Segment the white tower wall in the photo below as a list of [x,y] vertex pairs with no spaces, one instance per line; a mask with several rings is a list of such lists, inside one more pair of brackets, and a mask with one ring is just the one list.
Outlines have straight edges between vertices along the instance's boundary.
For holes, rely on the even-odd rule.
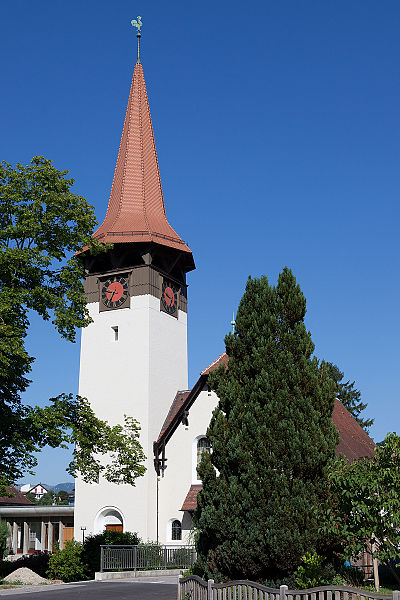
[[[79,395],[87,397],[96,415],[112,424],[123,423],[124,413],[135,418],[141,423],[140,441],[146,455],[146,474],[138,479],[135,487],[111,484],[101,478],[99,483],[85,484],[78,476],[76,483],[75,526],[75,539],[82,539],[81,527],[86,527],[85,535],[102,531],[106,523],[118,523],[118,514],[122,516],[124,531],[137,531],[143,540],[156,539],[156,477],[153,465],[153,443],[157,438],[166,415],[177,390],[187,389],[187,314],[179,309],[178,319],[160,310],[160,300],[150,294],[130,297],[130,307],[99,312],[99,302],[92,302],[88,306],[93,323],[82,331]],[[114,327],[118,327],[118,340],[116,340]]]

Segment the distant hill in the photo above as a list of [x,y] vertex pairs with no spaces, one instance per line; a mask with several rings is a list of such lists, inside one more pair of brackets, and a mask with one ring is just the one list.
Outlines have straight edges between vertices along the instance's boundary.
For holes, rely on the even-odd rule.
[[59,483],[55,485],[50,485],[44,484],[46,487],[52,490],[57,493],[61,490],[68,492],[66,493],[71,493],[74,491],[75,487],[75,483],[73,482],[66,482],[62,483]]

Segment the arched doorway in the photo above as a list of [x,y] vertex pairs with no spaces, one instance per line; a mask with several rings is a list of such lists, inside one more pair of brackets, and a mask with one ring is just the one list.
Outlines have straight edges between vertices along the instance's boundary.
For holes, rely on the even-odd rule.
[[109,506],[101,509],[98,513],[95,518],[94,525],[94,533],[100,533],[106,530],[124,531],[124,519],[122,514],[120,510],[116,507]]

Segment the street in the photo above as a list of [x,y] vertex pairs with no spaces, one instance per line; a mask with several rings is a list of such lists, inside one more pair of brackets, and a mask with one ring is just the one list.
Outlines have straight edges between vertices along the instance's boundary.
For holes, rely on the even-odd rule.
[[12,600],[28,600],[31,595],[33,600],[42,596],[47,600],[167,600],[176,600],[177,596],[177,589],[176,578],[161,578],[158,580],[149,578],[149,582],[142,578],[140,581],[128,580],[104,582],[84,582],[46,586],[45,585],[35,586],[26,586],[22,589],[0,590],[0,596],[8,597]]

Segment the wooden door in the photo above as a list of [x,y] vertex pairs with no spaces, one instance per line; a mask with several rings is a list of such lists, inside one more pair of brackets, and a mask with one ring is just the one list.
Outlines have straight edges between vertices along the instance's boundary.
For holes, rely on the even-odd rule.
[[63,548],[65,548],[65,546],[66,542],[72,540],[74,537],[74,527],[72,527],[64,526],[63,533]]
[[115,524],[117,525],[106,525],[106,530],[109,531],[117,531],[122,532],[123,530],[123,526],[119,524]]

